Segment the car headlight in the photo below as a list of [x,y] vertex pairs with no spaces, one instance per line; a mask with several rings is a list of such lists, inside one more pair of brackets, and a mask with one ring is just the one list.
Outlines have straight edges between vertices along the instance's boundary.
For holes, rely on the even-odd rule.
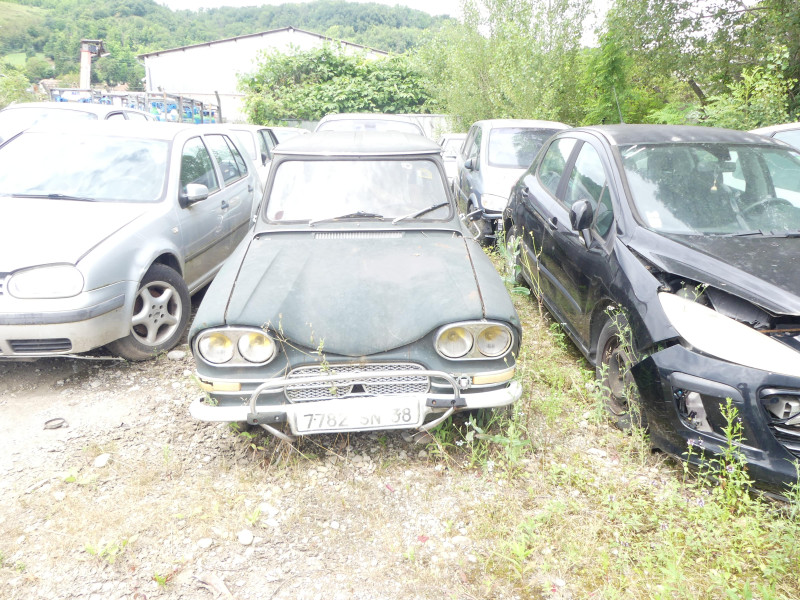
[[702,352],[729,362],[756,369],[792,376],[796,376],[800,371],[800,353],[742,323],[738,322],[692,300],[668,293],[659,293],[659,299],[666,315],[679,334],[688,344]]
[[447,328],[439,334],[436,345],[439,352],[447,358],[459,358],[467,354],[472,347],[473,343],[473,337],[464,327],[456,326]]
[[225,333],[218,331],[205,334],[202,334],[197,343],[197,347],[203,359],[214,364],[223,364],[233,359],[235,344]]
[[75,296],[83,290],[84,281],[82,273],[74,266],[63,264],[37,267],[24,270],[12,274],[6,285],[8,293],[16,298],[27,299],[63,298]]
[[205,362],[217,365],[238,366],[262,365],[271,361],[277,355],[277,346],[273,338],[262,330],[254,328],[227,327],[207,330],[200,333],[194,343],[194,352]]
[[481,331],[477,338],[477,344],[478,348],[482,354],[488,357],[495,357],[503,355],[509,347],[512,339],[510,331],[504,327],[495,325],[486,328]]
[[240,355],[246,360],[252,363],[264,363],[270,360],[274,356],[276,349],[276,345],[270,337],[260,332],[247,332],[238,339],[237,347]]
[[441,328],[437,333],[435,339],[435,346],[438,353],[443,357],[449,359],[491,359],[500,357],[507,353],[511,347],[514,339],[512,331],[508,326],[502,323],[476,322],[455,323]]
[[503,197],[491,194],[483,194],[481,197],[481,203],[484,209],[496,212],[502,212],[505,208],[508,202],[508,199]]

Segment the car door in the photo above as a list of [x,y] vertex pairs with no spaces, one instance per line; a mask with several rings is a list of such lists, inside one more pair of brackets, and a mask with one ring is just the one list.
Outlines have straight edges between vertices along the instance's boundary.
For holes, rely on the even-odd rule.
[[480,125],[474,125],[462,150],[462,155],[459,161],[458,201],[460,210],[466,214],[468,212],[470,195],[474,193],[475,186],[480,176],[479,169],[482,138],[482,130]]
[[248,228],[255,209],[255,202],[258,196],[255,192],[257,187],[258,177],[248,169],[248,161],[244,160],[243,153],[230,136],[221,134],[206,134],[205,138],[218,167],[221,176],[223,188],[220,193],[222,197],[221,206],[224,212],[223,228],[226,238],[221,242],[229,254],[244,236]]
[[552,262],[545,253],[545,246],[549,248],[552,244],[551,230],[558,227],[560,213],[558,195],[564,188],[565,176],[578,140],[571,137],[560,137],[551,142],[537,167],[526,172],[517,191],[521,195],[514,221],[520,229],[522,264],[527,277],[550,310],[562,319],[562,312],[560,299],[564,296],[558,279],[552,271],[553,267]]
[[187,184],[202,184],[208,188],[209,194],[207,198],[179,208],[178,217],[182,238],[184,257],[184,278],[191,291],[212,277],[213,266],[220,263],[227,256],[226,250],[220,243],[224,236],[224,220],[227,203],[215,164],[202,137],[198,135],[187,140],[181,148],[180,193],[185,194]]

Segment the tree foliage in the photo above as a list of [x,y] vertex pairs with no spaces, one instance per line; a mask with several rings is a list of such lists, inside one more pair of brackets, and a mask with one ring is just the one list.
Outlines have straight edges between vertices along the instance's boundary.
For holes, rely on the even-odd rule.
[[245,108],[251,122],[265,124],[278,124],[288,119],[317,120],[329,113],[360,112],[414,113],[427,111],[432,101],[425,79],[404,55],[371,60],[364,55],[347,54],[332,44],[318,49],[287,53],[269,52],[262,55],[254,72],[240,78],[240,85],[245,94]]
[[0,110],[13,102],[30,101],[34,98],[28,90],[29,84],[27,77],[21,72],[6,65],[0,68]]

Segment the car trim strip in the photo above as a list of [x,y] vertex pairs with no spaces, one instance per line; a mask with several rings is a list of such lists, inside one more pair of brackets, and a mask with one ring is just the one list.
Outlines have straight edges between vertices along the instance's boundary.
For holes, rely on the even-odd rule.
[[87,320],[110,312],[124,305],[125,295],[118,296],[93,306],[69,311],[37,313],[0,313],[0,325],[40,325],[68,323]]

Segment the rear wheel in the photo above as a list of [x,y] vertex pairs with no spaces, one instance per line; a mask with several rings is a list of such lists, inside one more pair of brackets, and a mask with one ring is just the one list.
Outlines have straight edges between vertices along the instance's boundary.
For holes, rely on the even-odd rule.
[[633,425],[646,428],[646,420],[641,408],[637,386],[630,370],[634,363],[631,347],[625,337],[629,327],[626,318],[619,315],[613,320],[607,321],[600,333],[597,345],[596,376],[601,385],[605,406],[616,426],[623,430],[628,430]]
[[173,269],[165,265],[153,264],[146,273],[139,286],[130,318],[131,326],[129,335],[108,345],[109,349],[115,354],[131,361],[145,360],[174,347],[180,340],[188,324],[190,308],[190,299],[188,289],[182,277]]

